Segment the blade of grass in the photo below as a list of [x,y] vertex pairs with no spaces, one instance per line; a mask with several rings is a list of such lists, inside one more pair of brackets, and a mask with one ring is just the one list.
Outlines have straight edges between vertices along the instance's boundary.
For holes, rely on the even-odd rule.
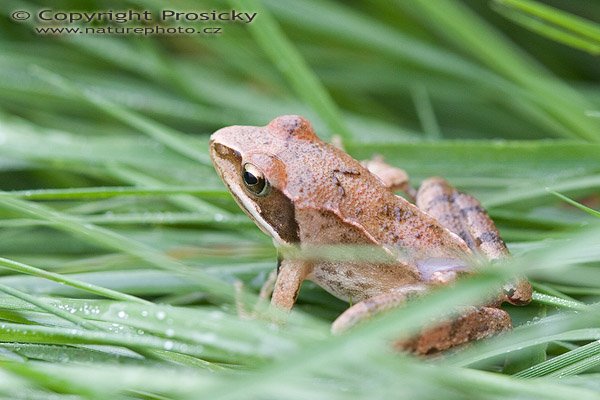
[[286,78],[300,97],[309,104],[313,109],[327,124],[331,132],[339,135],[346,139],[350,138],[351,134],[335,103],[319,80],[290,40],[286,36],[274,19],[258,0],[230,0],[231,5],[240,9],[251,9],[258,13],[261,24],[249,24],[249,30],[263,50]]
[[73,234],[77,237],[95,244],[131,255],[158,268],[187,276],[197,282],[199,289],[205,290],[212,295],[221,299],[231,300],[235,297],[232,286],[199,270],[195,270],[141,243],[123,236],[112,231],[89,224],[82,223],[73,217],[64,215],[47,207],[13,198],[0,195],[0,204],[5,207],[38,218],[52,222],[56,228]]
[[[421,16],[427,16],[424,20],[430,26],[460,47],[470,52],[480,60],[529,91],[531,95],[530,100],[538,103],[579,137],[594,142],[600,142],[600,135],[597,122],[585,117],[584,112],[592,107],[585,97],[548,73],[543,67],[507,40],[496,30],[464,5],[458,2],[449,0],[439,0],[434,3],[422,0],[417,0],[410,6],[422,11]],[[407,6],[400,1],[399,5]]]
[[142,133],[151,137],[178,153],[195,161],[205,165],[210,165],[210,161],[206,151],[202,151],[191,143],[183,134],[169,127],[142,116],[110,101],[94,93],[81,89],[73,83],[60,75],[35,65],[31,71],[33,75],[52,85],[58,89],[66,91],[70,94],[96,107],[100,110],[120,121],[126,125],[130,126]]
[[567,30],[561,29],[541,21],[535,16],[531,16],[508,8],[500,7],[495,7],[496,11],[508,19],[540,35],[580,50],[582,50],[594,55],[600,54],[600,40],[596,41],[580,36],[571,33]]
[[600,187],[600,175],[593,175],[572,179],[566,179],[553,184],[551,189],[544,187],[519,187],[511,188],[503,192],[481,198],[486,207],[496,207],[514,203],[520,201],[538,198],[547,195],[553,191],[565,191]]
[[[201,225],[218,226],[222,228],[248,227],[253,226],[253,222],[244,216],[237,216],[227,217],[220,214],[208,214],[177,212],[146,212],[142,213],[112,213],[108,215],[101,215],[83,216],[79,217],[80,221],[84,223],[103,225],[118,225],[141,224],[164,225]],[[13,227],[48,226],[56,225],[47,221],[31,219],[11,219],[9,220],[0,220],[0,227],[8,228]]]
[[535,378],[545,376],[555,376],[560,375],[561,371],[582,362],[589,362],[596,365],[600,362],[600,341],[596,340],[569,352],[560,355],[544,362],[540,363],[522,371],[521,371],[514,375],[521,378]]
[[579,203],[555,191],[554,191],[547,188],[545,189],[549,191],[548,192],[570,204],[575,207],[591,215],[596,217],[600,217],[600,211],[594,210]]
[[541,304],[543,304],[557,307],[575,310],[585,310],[589,307],[584,303],[573,300],[569,300],[558,297],[540,293],[534,292],[532,296],[533,300]]
[[[154,186],[168,188],[168,185],[151,176],[122,165],[108,165],[107,170],[114,176],[128,183],[138,186]],[[231,217],[230,213],[205,201],[204,202],[205,196],[201,195],[203,199],[199,199],[195,197],[182,194],[178,194],[172,201],[183,209],[196,212],[201,210],[209,213],[220,214],[226,217]],[[223,191],[222,196],[227,198],[229,195]],[[213,194],[218,191],[214,190]]]
[[426,137],[429,139],[441,139],[442,135],[435,114],[431,101],[426,88],[422,85],[418,85],[412,87],[411,93],[416,109]]
[[497,6],[499,10],[510,9],[520,11],[524,15],[536,18],[547,23],[554,24],[560,28],[564,28],[564,32],[570,36],[577,36],[585,38],[600,49],[600,25],[588,20],[550,6],[542,4],[538,2],[529,0],[495,0],[493,4]]
[[152,196],[171,195],[188,194],[210,199],[222,199],[229,198],[228,193],[224,190],[216,190],[199,187],[174,186],[134,187],[120,187],[122,186],[109,187],[95,186],[97,187],[79,188],[55,189],[46,189],[13,191],[0,193],[0,196],[8,196],[30,200],[64,200],[103,199],[124,196]]
[[90,330],[102,330],[102,328],[94,323],[86,320],[78,316],[62,310],[37,299],[37,298],[28,294],[5,285],[0,284],[0,291],[31,304],[60,318],[70,322],[79,327]]
[[73,287],[89,293],[116,300],[127,301],[144,304],[150,304],[150,302],[140,298],[123,293],[98,286],[75,279],[59,274],[51,272],[8,259],[4,258],[0,258],[0,267],[24,274],[30,275]]

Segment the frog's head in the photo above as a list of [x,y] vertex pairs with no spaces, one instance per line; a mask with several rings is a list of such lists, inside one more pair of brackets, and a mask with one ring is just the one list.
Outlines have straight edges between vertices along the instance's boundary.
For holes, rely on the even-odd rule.
[[275,119],[265,127],[241,126],[234,126],[223,128],[212,134],[210,141],[210,156],[216,171],[239,205],[261,230],[270,236],[279,244],[291,244],[299,242],[298,226],[295,217],[294,201],[287,194],[288,175],[287,166],[291,162],[282,160],[277,154],[286,151],[290,141],[318,140],[309,122],[298,116],[283,116]]

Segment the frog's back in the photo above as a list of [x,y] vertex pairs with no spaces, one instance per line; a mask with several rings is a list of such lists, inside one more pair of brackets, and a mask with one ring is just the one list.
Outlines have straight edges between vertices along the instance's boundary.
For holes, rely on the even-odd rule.
[[[294,205],[300,242],[304,247],[325,245],[344,246],[358,246],[361,260],[336,262],[317,261],[309,278],[336,296],[346,300],[357,301],[404,286],[412,285],[430,280],[437,270],[467,270],[470,251],[463,240],[440,225],[436,220],[405,200],[387,189],[380,180],[354,159],[339,149],[322,141],[315,136],[312,140],[290,140],[280,147],[276,155],[286,166],[286,182],[285,193]],[[364,245],[370,246],[373,251],[384,250],[396,262],[367,262],[369,251]],[[381,259],[381,254],[373,254],[374,258]]]

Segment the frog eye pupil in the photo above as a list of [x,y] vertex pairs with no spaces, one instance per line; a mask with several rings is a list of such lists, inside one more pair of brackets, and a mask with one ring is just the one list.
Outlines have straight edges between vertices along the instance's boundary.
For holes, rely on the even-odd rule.
[[245,171],[244,174],[244,182],[248,185],[256,185],[258,182],[258,180],[256,176],[255,176],[251,173],[247,171]]
[[246,188],[255,195],[260,196],[265,196],[268,192],[269,186],[268,182],[263,173],[259,170],[253,165],[248,163],[243,165],[242,172],[242,179]]

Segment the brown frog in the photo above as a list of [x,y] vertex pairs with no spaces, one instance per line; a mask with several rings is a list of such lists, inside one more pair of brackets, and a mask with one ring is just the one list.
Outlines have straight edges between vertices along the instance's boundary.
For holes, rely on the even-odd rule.
[[[306,279],[313,281],[338,298],[355,303],[332,324],[333,333],[340,332],[383,310],[398,306],[413,296],[420,295],[432,287],[452,283],[459,275],[472,272],[477,258],[483,256],[490,260],[508,257],[508,251],[493,222],[476,199],[458,191],[441,178],[427,178],[416,193],[411,192],[406,174],[378,159],[361,164],[339,148],[319,140],[307,119],[292,115],[278,117],[264,127],[240,126],[226,127],[214,133],[210,141],[210,155],[217,172],[239,205],[263,232],[272,237],[276,246],[296,245],[306,249],[312,246],[337,245],[370,246],[380,250],[394,260],[356,261],[297,259],[280,259],[272,300],[273,305],[288,311],[294,305],[302,282]],[[474,340],[480,339],[511,328],[510,316],[497,306],[504,301],[518,305],[527,304],[531,299],[531,287],[527,281],[521,280],[504,286],[502,294],[489,306],[465,308],[459,317],[443,321],[426,328],[415,338],[400,342],[400,347],[419,354],[432,353]],[[398,188],[414,195],[415,205],[394,193]]]

